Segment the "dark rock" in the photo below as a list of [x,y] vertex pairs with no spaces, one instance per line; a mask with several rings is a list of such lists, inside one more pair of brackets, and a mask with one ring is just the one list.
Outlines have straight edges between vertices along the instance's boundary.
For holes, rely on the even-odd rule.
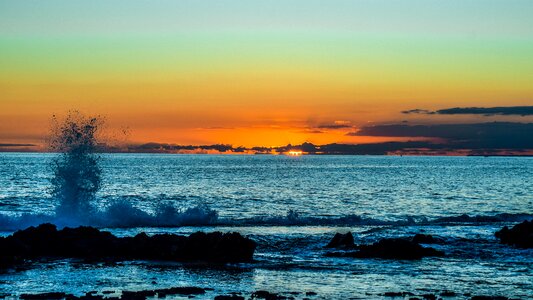
[[441,296],[446,297],[452,297],[457,296],[457,293],[456,293],[452,291],[444,291],[440,293]]
[[273,293],[271,293],[267,291],[260,290],[255,292],[251,295],[251,299],[257,299],[274,300],[293,299],[292,297],[287,297]]
[[432,235],[420,234],[421,233],[417,234],[412,238],[412,241],[415,243],[428,244],[434,244],[438,242]]
[[143,291],[123,291],[122,294],[121,299],[136,300],[143,300],[149,297],[154,297],[156,294],[156,292],[152,290],[145,290]]
[[89,227],[67,228],[58,231],[53,224],[42,224],[42,225],[15,232],[13,235],[0,239],[0,268],[4,262],[10,263],[18,261],[22,258],[27,259],[45,257],[130,260],[134,259],[183,261],[228,262],[238,262],[251,261],[256,247],[255,242],[236,233],[226,233],[216,232],[210,233],[196,232],[187,237],[173,234],[160,234],[152,236],[141,233],[134,237],[117,237],[108,232]]
[[474,296],[470,299],[473,300],[508,300],[509,298],[501,296]]
[[436,295],[432,294],[426,294],[422,295],[423,299],[428,300],[435,300],[437,299]]
[[219,295],[214,297],[215,300],[244,300],[245,298],[243,296],[233,295]]
[[403,297],[403,293],[401,292],[386,292],[382,295],[384,296],[389,297]]
[[84,295],[86,296],[82,296],[77,299],[82,300],[102,300],[105,298],[101,295],[97,295],[89,294]]
[[511,245],[520,248],[533,248],[533,220],[531,221],[525,221],[514,226],[510,229],[506,226],[499,231],[495,233],[495,236],[500,239],[500,243]]
[[101,294],[113,294],[116,292],[112,290],[105,290],[101,292],[103,293]]
[[353,248],[355,245],[353,236],[351,232],[349,232],[345,234],[337,233],[335,235],[326,247],[329,248]]
[[197,287],[171,287],[173,288],[159,289],[154,291],[159,295],[163,295],[161,294],[168,295],[196,295],[205,294],[205,289]]
[[313,296],[317,295],[317,293],[312,291],[309,291],[304,294],[307,296]]
[[409,240],[397,238],[387,238],[370,245],[363,245],[359,246],[359,250],[354,252],[346,252],[328,253],[329,256],[365,258],[401,259],[411,260],[420,259],[424,257],[443,256],[444,253],[433,248],[423,247],[420,245]]
[[27,300],[38,300],[42,299],[49,300],[53,300],[57,299],[58,300],[66,298],[66,294],[61,292],[51,292],[51,293],[31,294],[23,294],[19,296],[20,299]]

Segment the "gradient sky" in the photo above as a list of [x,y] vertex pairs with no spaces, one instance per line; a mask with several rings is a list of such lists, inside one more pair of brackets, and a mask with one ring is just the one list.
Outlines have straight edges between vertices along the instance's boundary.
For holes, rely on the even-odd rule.
[[[349,136],[345,133],[365,125],[406,121],[422,123],[476,122],[480,116],[448,116],[404,115],[400,111],[418,108],[433,110],[452,107],[533,105],[533,1],[494,0],[383,0],[319,1],[315,0],[153,1],[46,1],[0,0],[0,143],[41,143],[53,114],[63,114],[72,109],[105,116],[111,129],[129,127],[132,142],[163,142],[185,144],[227,143],[248,146],[270,146],[304,142],[325,143],[335,142],[354,143],[387,140],[383,137]],[[515,121],[522,117],[506,117]]]

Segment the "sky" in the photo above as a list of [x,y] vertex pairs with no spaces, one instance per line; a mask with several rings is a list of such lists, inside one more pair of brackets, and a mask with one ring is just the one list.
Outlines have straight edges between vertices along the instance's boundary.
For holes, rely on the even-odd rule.
[[0,144],[32,143],[41,144],[47,133],[52,115],[63,115],[72,110],[104,116],[111,130],[128,129],[130,143],[227,144],[247,146],[278,146],[290,143],[368,143],[419,138],[386,133],[363,135],[356,132],[376,132],[364,128],[394,124],[464,124],[484,122],[533,122],[532,114],[428,113],[405,113],[416,109],[434,112],[451,108],[533,106],[533,1],[505,0],[350,0],[288,0],[152,1],[0,0]]

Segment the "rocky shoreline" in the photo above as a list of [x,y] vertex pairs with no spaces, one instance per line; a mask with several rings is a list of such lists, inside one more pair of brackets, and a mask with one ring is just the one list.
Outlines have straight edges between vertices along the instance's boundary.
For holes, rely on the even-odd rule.
[[[91,261],[106,260],[164,260],[182,262],[203,262],[211,264],[220,264],[238,262],[253,262],[253,257],[257,244],[252,240],[237,233],[225,233],[217,232],[209,233],[197,232],[187,236],[171,234],[158,234],[151,236],[141,233],[133,237],[117,237],[108,232],[89,227],[67,228],[59,230],[53,224],[43,224],[37,227],[32,227],[18,231],[9,236],[0,238],[0,267],[5,268],[36,259],[79,258]],[[229,299],[325,299],[315,291],[299,291],[276,293],[261,290],[252,292],[235,292],[219,295],[211,288],[181,286],[137,291],[112,290],[90,291],[81,296],[59,292],[53,292],[37,294],[0,294],[0,299],[38,300],[42,299],[59,300],[104,300],[137,300],[180,297],[224,300]],[[374,243],[357,245],[351,232],[343,234],[338,232],[327,244],[324,254],[331,257],[372,258],[400,260],[417,260],[426,257],[445,257],[445,253],[426,245],[445,243],[441,238],[423,234],[417,234],[410,238],[384,238]],[[504,296],[462,294],[452,291],[437,291],[430,293],[416,293],[405,291],[392,291],[379,294],[354,295],[354,298],[395,298],[415,300],[458,299],[487,300],[510,300]],[[494,234],[502,244],[518,248],[533,248],[533,221],[525,221],[510,228],[506,226]]]
[[109,232],[90,227],[66,228],[59,230],[53,224],[43,224],[36,227],[30,227],[24,230],[20,230],[9,236],[0,238],[0,268],[4,268],[33,259],[44,258],[80,258],[94,261],[107,259],[116,260],[156,260],[163,261],[220,263],[239,262],[252,262],[256,243],[238,233],[227,233],[215,232],[209,233],[197,232],[187,236],[182,236],[174,234],[158,234],[150,236],[143,232],[133,237],[117,237]]
[[[258,290],[250,293],[238,292],[233,292],[221,295],[216,295],[211,288],[191,287],[174,287],[162,289],[133,291],[122,291],[106,290],[98,293],[94,291],[88,292],[82,296],[77,296],[60,292],[56,292],[36,294],[23,294],[18,296],[4,295],[0,295],[0,297],[10,297],[10,299],[33,300],[136,300],[159,299],[178,297],[186,297],[192,299],[199,297],[220,300],[243,300],[247,299],[280,300],[292,300],[301,299],[303,300],[326,299],[314,291],[301,292],[292,291],[294,292],[274,293],[262,290]],[[376,294],[354,295],[352,299],[379,298],[422,300],[455,299],[486,300],[512,300],[503,296],[492,296],[464,294],[459,294],[452,291],[434,291],[436,292],[420,294],[409,292],[388,292],[381,294]]]

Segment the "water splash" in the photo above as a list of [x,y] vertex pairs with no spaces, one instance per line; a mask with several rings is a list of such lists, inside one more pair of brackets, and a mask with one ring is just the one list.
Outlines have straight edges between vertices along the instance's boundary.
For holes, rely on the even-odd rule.
[[104,119],[98,116],[86,116],[77,111],[72,111],[62,120],[54,116],[52,120],[51,136],[48,142],[50,150],[59,154],[52,162],[51,194],[53,199],[58,203],[54,214],[50,215],[34,213],[17,216],[0,215],[0,230],[15,230],[46,222],[54,223],[60,227],[86,225],[100,227],[178,226],[191,225],[204,225],[215,224],[218,218],[217,212],[202,204],[183,210],[169,204],[159,205],[154,212],[150,213],[135,207],[126,200],[117,201],[102,209],[98,208],[97,194],[103,185],[101,164],[102,158],[100,151],[106,148],[102,142]]
[[96,193],[101,187],[102,183],[100,163],[101,157],[97,154],[98,144],[98,135],[104,120],[98,117],[88,117],[78,112],[70,112],[64,120],[59,121],[54,116],[50,144],[51,150],[59,152],[59,156],[53,161],[53,169],[54,175],[51,180],[53,197],[57,199],[59,203],[56,209],[56,217],[63,223],[73,223],[87,224],[90,218],[95,212],[93,204],[96,198]]

